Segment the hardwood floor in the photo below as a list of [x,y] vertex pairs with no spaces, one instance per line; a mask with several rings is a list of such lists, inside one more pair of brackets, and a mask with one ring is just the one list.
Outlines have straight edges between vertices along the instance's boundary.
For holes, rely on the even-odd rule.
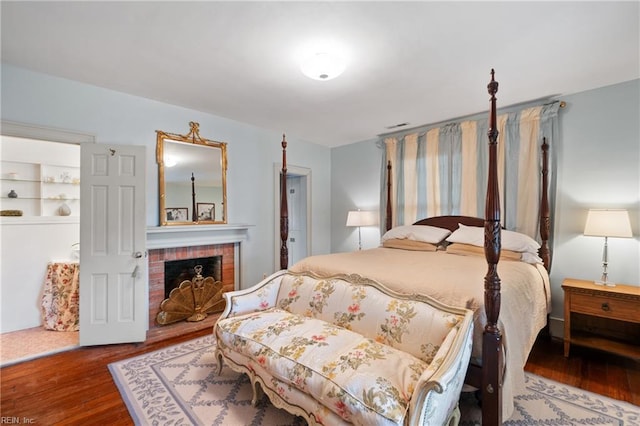
[[159,349],[211,333],[211,327],[201,330],[151,343],[127,344],[81,348],[10,366],[0,369],[0,412],[2,417],[18,417],[23,425],[28,422],[22,419],[32,419],[32,424],[43,425],[87,425],[92,424],[129,425],[133,423],[108,370],[107,365],[113,362]]
[[634,360],[617,356],[600,351],[572,345],[569,358],[564,358],[563,353],[563,342],[559,340],[552,340],[546,337],[540,337],[536,342],[524,370],[552,380],[616,399],[629,402],[640,407],[640,360]]
[[[110,363],[202,336],[211,332],[211,327],[180,336],[174,336],[164,340],[141,344],[127,344],[77,349],[6,367],[0,369],[1,415],[4,423],[10,423],[13,416],[19,418],[21,424],[28,423],[43,425],[63,424],[68,425],[106,424],[113,425],[132,425],[132,421],[107,368]],[[640,362],[616,357],[595,351],[574,347],[570,359],[564,359],[561,342],[542,338],[536,343],[525,370],[553,380],[621,400],[627,401],[640,406]]]

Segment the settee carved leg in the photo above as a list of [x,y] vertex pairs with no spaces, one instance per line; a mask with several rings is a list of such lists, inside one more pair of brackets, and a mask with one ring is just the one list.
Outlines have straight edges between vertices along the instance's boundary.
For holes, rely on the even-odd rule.
[[217,358],[218,368],[217,375],[220,377],[223,366],[223,358],[221,353],[219,352],[216,353]]
[[447,426],[457,426],[459,423],[461,418],[461,414],[458,403],[455,408],[451,414],[447,423],[446,422]]
[[256,381],[252,380],[253,396],[251,403],[253,407],[257,407],[256,406],[262,399],[264,395],[264,392],[260,384]]

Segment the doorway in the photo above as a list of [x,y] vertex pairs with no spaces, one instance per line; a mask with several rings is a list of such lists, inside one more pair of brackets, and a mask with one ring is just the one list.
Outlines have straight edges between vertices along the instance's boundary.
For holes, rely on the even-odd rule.
[[[287,243],[288,249],[288,262],[289,266],[310,255],[311,251],[311,169],[287,165],[287,193],[289,232]],[[280,182],[281,164],[274,164],[274,197],[275,215],[274,237],[275,243],[274,270],[280,270],[280,218],[279,214],[280,198]]]
[[[2,365],[8,359],[28,359],[77,346],[77,332],[53,332],[45,330],[40,312],[40,301],[49,262],[76,261],[78,254],[73,247],[79,240],[79,186],[79,144],[83,142],[95,142],[95,136],[12,122],[2,121],[1,136],[3,141],[12,139],[14,148],[17,142],[24,141],[25,145],[37,145],[41,148],[27,149],[25,154],[16,154],[15,149],[8,153],[15,154],[13,163],[3,154],[1,176],[3,180],[2,210],[20,210],[24,215],[19,217],[1,217],[0,224],[2,239],[2,314]],[[4,192],[5,184],[16,186],[17,199],[9,200]],[[9,291],[3,286],[20,283],[20,291]],[[13,354],[7,353],[14,339],[18,343]]]

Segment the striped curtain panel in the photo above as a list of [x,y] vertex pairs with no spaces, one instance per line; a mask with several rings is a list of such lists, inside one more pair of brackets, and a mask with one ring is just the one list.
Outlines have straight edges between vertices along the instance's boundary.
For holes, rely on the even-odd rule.
[[[410,224],[422,218],[443,215],[460,215],[484,217],[484,209],[488,169],[488,118],[449,123],[438,127],[427,127],[404,133],[383,135],[380,142],[383,148],[381,206],[380,216],[385,218],[387,199],[387,161],[391,162],[391,184],[392,226]],[[558,101],[498,115],[498,174],[503,227],[537,238],[539,226],[539,201],[541,190],[541,146],[544,136],[550,145],[550,199],[553,200],[555,179],[553,153],[558,131]]]

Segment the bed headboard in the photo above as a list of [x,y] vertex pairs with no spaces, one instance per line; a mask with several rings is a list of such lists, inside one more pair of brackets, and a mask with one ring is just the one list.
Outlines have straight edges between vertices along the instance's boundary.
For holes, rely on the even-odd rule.
[[414,225],[426,225],[433,226],[450,230],[451,232],[455,231],[460,223],[467,226],[482,227],[484,226],[484,219],[475,217],[465,216],[438,216],[422,219],[414,223]]

